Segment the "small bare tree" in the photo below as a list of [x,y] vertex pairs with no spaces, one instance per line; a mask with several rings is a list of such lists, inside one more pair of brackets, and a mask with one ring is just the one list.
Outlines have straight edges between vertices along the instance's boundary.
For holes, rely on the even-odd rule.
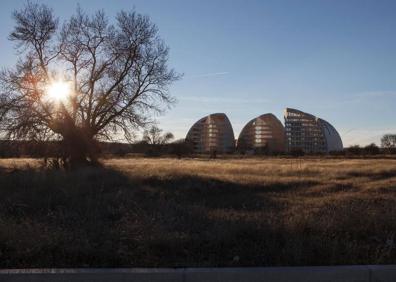
[[[95,144],[98,140],[111,139],[121,133],[129,140],[135,129],[145,124],[149,119],[150,113],[162,111],[174,101],[170,95],[168,88],[171,83],[179,78],[178,74],[167,66],[168,56],[168,48],[159,37],[157,27],[146,17],[134,11],[128,12],[122,11],[118,13],[114,24],[110,24],[103,11],[99,11],[90,17],[79,8],[75,14],[59,28],[59,21],[48,6],[28,2],[23,9],[14,12],[15,26],[9,37],[15,43],[20,56],[15,68],[0,71],[0,131],[6,133],[7,139],[62,140],[64,151],[68,161],[73,164],[96,159]],[[68,88],[68,95],[65,94],[65,84]],[[49,89],[56,93],[49,94]],[[51,87],[58,84],[62,87]]]
[[147,142],[148,144],[157,145],[161,145],[166,144],[175,138],[173,134],[169,132],[162,134],[163,130],[154,125],[149,128],[149,129],[144,131],[143,136],[143,141]]
[[385,134],[381,139],[381,147],[386,150],[386,151],[390,153],[394,153],[396,150],[396,134]]

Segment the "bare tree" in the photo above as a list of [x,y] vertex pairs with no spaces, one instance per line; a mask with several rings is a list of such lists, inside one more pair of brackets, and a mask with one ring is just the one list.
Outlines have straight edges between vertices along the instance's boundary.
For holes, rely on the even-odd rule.
[[[147,123],[152,112],[161,112],[175,100],[170,96],[168,86],[179,78],[178,74],[167,66],[168,56],[168,48],[158,34],[158,28],[146,17],[134,11],[128,12],[122,11],[118,13],[114,24],[110,24],[103,11],[99,11],[90,17],[78,7],[76,13],[60,27],[58,20],[51,9],[44,5],[27,2],[24,8],[14,12],[15,26],[9,37],[15,43],[20,56],[15,68],[0,71],[0,131],[5,132],[8,139],[62,140],[65,154],[71,163],[84,162],[97,159],[94,148],[97,140],[111,139],[121,133],[129,140],[135,129]],[[64,95],[64,89],[55,87],[52,91],[58,91],[53,99],[48,95],[48,88],[57,83],[69,87],[70,95]]]
[[381,147],[389,151],[392,151],[396,149],[396,134],[385,134],[381,139]]
[[149,129],[144,131],[143,136],[143,141],[147,142],[148,144],[157,145],[162,145],[167,143],[174,139],[174,135],[173,134],[169,132],[162,134],[163,130],[154,125],[149,128]]

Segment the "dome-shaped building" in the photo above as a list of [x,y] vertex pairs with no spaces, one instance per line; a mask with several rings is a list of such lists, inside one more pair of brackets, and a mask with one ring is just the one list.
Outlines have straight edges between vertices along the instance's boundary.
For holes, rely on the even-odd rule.
[[228,153],[234,151],[235,145],[235,141],[232,126],[227,116],[223,113],[215,113],[202,118],[194,124],[188,132],[186,137],[186,141],[192,143],[194,147],[194,151],[197,153],[206,153],[215,151],[219,153]]
[[241,132],[238,139],[238,150],[242,152],[252,151],[257,152],[259,151],[264,152],[283,152],[285,149],[285,133],[284,128],[282,124],[273,114],[268,113],[257,117],[248,122],[244,127]]
[[286,107],[284,116],[285,120],[286,143],[289,151],[296,150],[301,150],[308,153],[316,153],[320,152],[324,153],[334,151],[339,151],[343,150],[343,144],[340,136],[336,129],[331,124],[324,120],[307,113],[295,109],[287,108]]

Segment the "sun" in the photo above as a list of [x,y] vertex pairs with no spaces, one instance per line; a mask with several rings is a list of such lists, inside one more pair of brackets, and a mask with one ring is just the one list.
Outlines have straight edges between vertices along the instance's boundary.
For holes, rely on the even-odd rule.
[[67,102],[67,101],[71,94],[71,90],[70,83],[69,83],[65,81],[54,81],[47,86],[45,96],[46,100],[48,100],[52,102],[61,103]]

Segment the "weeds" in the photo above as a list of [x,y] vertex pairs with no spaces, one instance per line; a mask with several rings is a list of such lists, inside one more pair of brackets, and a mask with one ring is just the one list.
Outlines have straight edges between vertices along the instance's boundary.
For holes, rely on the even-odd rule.
[[210,161],[163,159],[105,159],[103,167],[85,168],[69,171],[42,168],[37,160],[3,159],[0,163],[0,267],[144,267],[310,265],[367,264],[395,263],[396,259],[395,243],[396,223],[396,160],[302,160],[298,166],[290,166],[290,160],[275,159],[225,160]]

